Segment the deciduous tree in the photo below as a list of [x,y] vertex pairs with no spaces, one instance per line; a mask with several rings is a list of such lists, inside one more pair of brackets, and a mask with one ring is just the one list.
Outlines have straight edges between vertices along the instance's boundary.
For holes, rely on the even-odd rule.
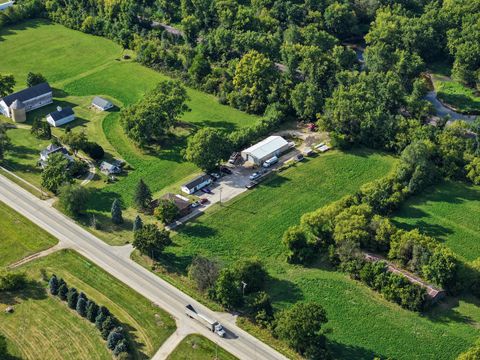
[[147,255],[155,258],[162,253],[165,247],[171,244],[171,241],[169,233],[167,230],[159,229],[156,225],[152,224],[145,224],[142,228],[138,230],[134,233],[134,237],[133,246],[140,251],[143,255]]

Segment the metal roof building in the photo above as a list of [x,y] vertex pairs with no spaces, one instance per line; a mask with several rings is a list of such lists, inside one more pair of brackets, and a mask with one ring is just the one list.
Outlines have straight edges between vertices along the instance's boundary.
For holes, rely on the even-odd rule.
[[289,148],[289,144],[283,137],[279,136],[269,136],[269,137],[258,143],[242,151],[241,155],[244,160],[255,164],[260,165],[267,160],[274,156],[278,156]]

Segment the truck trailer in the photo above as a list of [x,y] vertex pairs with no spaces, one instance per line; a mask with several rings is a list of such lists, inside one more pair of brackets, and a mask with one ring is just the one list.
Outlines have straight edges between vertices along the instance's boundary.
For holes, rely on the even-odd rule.
[[225,337],[225,331],[222,325],[215,320],[210,319],[206,315],[199,313],[194,309],[192,305],[188,304],[186,307],[185,311],[186,315],[193,319],[195,319],[201,323],[208,329],[216,334],[221,337]]

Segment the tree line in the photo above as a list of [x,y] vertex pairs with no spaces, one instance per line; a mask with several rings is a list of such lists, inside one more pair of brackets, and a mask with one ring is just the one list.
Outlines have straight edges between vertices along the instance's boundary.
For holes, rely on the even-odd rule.
[[67,303],[69,308],[76,311],[79,315],[94,324],[101,334],[102,338],[106,341],[106,345],[117,359],[130,359],[129,355],[130,349],[127,337],[126,332],[114,315],[104,306],[100,306],[90,299],[82,292],[79,293],[75,287],[68,287],[67,283],[61,278],[57,278],[56,274],[52,274],[48,284],[50,294],[57,297],[61,300]]

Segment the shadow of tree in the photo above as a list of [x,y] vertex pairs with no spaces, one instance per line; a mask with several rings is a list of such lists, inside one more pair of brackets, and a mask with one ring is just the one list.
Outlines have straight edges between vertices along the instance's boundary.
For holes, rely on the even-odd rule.
[[46,298],[47,296],[46,290],[42,283],[31,279],[27,279],[26,283],[20,290],[1,292],[0,303],[12,306],[18,304],[22,301],[30,299],[37,300],[41,300]]
[[383,355],[380,355],[371,350],[364,348],[360,346],[344,344],[331,340],[327,340],[327,345],[333,354],[335,359],[341,360],[342,359],[349,360],[353,359],[358,360],[370,360],[375,358],[386,359],[387,357]]
[[21,358],[16,356],[14,356],[8,353],[6,339],[1,333],[0,335],[0,359],[5,360],[21,360]]
[[273,303],[279,302],[293,304],[299,301],[304,300],[304,296],[302,291],[299,286],[292,282],[284,279],[270,277],[266,284],[266,290],[271,297]]

